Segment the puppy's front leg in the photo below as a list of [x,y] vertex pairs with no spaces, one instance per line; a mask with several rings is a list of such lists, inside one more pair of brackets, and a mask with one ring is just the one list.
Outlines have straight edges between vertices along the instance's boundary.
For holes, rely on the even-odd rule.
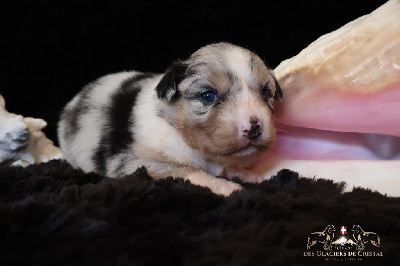
[[174,164],[164,163],[147,163],[146,166],[150,176],[156,179],[160,178],[164,178],[170,176],[175,177],[180,177],[186,180],[188,180],[193,184],[202,186],[210,188],[212,192],[221,195],[228,196],[235,191],[242,189],[240,185],[229,181],[224,179],[214,177],[201,170],[191,167],[183,166],[179,166]]

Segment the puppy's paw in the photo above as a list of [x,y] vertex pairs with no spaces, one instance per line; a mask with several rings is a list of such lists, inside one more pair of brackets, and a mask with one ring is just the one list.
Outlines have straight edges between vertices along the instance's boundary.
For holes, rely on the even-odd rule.
[[202,171],[196,171],[190,173],[185,176],[186,177],[184,178],[189,180],[194,184],[210,188],[212,192],[216,193],[217,194],[225,196],[229,196],[231,194],[235,191],[241,190],[242,188],[243,187],[238,184],[234,183],[228,180],[217,178],[206,173]]
[[264,177],[252,171],[243,168],[237,167],[229,167],[225,169],[224,174],[227,178],[231,179],[235,177],[238,177],[241,181],[249,183],[260,183],[264,181]]
[[212,188],[212,191],[217,194],[225,196],[228,196],[234,192],[242,189],[242,185],[241,187],[240,185],[227,180],[221,179],[219,184]]

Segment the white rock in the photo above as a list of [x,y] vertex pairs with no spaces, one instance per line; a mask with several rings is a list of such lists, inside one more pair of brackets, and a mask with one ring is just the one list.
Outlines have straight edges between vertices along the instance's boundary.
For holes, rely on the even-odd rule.
[[27,117],[25,119],[23,116],[10,113],[5,109],[5,99],[0,95],[0,162],[8,162],[12,165],[26,166],[31,164],[47,162],[54,159],[63,159],[62,154],[59,148],[54,146],[52,141],[47,138],[41,130],[48,125],[44,120]]

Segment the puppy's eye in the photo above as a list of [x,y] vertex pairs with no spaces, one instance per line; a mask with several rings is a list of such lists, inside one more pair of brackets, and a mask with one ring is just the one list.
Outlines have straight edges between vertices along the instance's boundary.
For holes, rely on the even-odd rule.
[[200,96],[201,100],[205,103],[212,103],[216,101],[217,100],[217,96],[214,92],[208,91],[209,92],[202,93]]

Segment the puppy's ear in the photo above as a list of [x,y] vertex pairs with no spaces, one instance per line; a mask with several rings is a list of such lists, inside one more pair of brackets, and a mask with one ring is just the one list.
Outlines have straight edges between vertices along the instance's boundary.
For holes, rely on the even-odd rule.
[[275,76],[274,75],[275,88],[275,92],[274,99],[278,101],[282,100],[283,96],[283,92]]
[[159,83],[156,88],[157,94],[159,99],[161,99],[165,101],[169,101],[173,98],[179,96],[179,92],[177,88],[177,87],[181,81],[185,78],[185,74],[187,67],[188,66],[184,63],[179,61],[177,61],[172,63],[172,64],[167,70],[163,77]]
[[283,94],[283,92],[276,78],[273,70],[271,69],[269,69],[269,71],[273,78],[275,85],[275,90],[274,99],[278,101],[282,100]]

